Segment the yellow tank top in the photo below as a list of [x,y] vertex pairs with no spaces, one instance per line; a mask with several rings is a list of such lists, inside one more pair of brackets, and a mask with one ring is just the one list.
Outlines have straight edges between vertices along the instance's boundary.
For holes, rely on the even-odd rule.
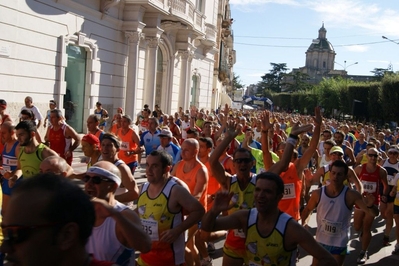
[[[322,181],[322,185],[325,186],[329,184],[330,183],[329,179],[330,181],[330,166],[332,165],[328,164],[323,166],[324,168],[324,175]],[[344,180],[343,184],[347,186],[349,186],[349,183],[347,179],[345,180]]]
[[397,185],[397,191],[395,196],[394,205],[395,205],[399,206],[399,178],[397,181],[396,187]]
[[295,265],[295,256],[293,256],[293,251],[285,250],[284,245],[284,235],[286,228],[286,226],[292,217],[285,213],[281,212],[277,221],[274,229],[268,236],[264,237],[260,235],[256,224],[258,213],[257,208],[251,209],[248,218],[246,243],[245,241],[247,260],[246,265],[260,266],[269,265]]
[[23,172],[23,177],[26,178],[32,177],[40,173],[40,165],[42,160],[43,160],[42,156],[42,152],[46,146],[43,144],[41,142],[35,152],[31,153],[25,153],[24,148],[22,145],[19,156],[19,160],[22,172]]
[[[234,194],[231,200],[234,205],[228,212],[229,215],[239,210],[244,209],[251,209],[254,205],[254,195],[256,180],[256,175],[252,175],[250,182],[244,190],[241,190],[237,180],[237,176],[234,174],[231,178],[230,188],[230,192],[233,192]],[[229,230],[225,243],[226,245],[235,249],[244,249],[245,239],[245,234],[243,230],[239,229],[235,229],[233,230]]]
[[137,203],[139,216],[144,230],[150,237],[152,241],[151,251],[147,253],[141,253],[137,263],[140,265],[176,265],[184,263],[184,253],[185,249],[184,234],[181,234],[176,241],[172,245],[165,242],[159,242],[162,232],[176,227],[182,223],[183,219],[182,212],[174,213],[169,212],[168,201],[172,189],[177,183],[172,180],[168,180],[160,194],[155,198],[150,198],[147,192],[147,190],[150,184],[148,182],[144,184]]

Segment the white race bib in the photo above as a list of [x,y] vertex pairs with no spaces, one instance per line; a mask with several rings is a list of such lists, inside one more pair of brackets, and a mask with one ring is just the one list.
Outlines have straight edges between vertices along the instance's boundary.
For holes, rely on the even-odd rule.
[[323,233],[330,235],[339,235],[341,232],[342,223],[338,222],[328,221],[330,220],[323,219],[322,222],[322,226],[321,228]]
[[122,141],[121,143],[120,150],[125,151],[131,150],[130,149],[130,144],[131,143],[127,142]]
[[3,166],[6,165],[13,166],[17,166],[17,159],[8,159],[10,158],[3,157],[2,162]]
[[361,180],[363,181],[361,181],[363,185],[364,192],[371,193],[373,193],[377,191],[377,183],[375,182]]
[[146,219],[141,219],[142,226],[144,231],[148,234],[151,239],[151,241],[159,241],[158,228],[158,222],[154,220]]
[[284,192],[283,199],[291,199],[296,198],[294,183],[290,183],[288,184],[284,184]]

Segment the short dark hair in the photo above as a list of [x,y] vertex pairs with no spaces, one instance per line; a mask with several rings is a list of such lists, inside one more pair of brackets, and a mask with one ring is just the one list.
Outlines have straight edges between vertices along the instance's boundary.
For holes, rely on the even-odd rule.
[[198,137],[199,135],[199,131],[195,128],[190,128],[187,130],[187,134],[194,134],[195,137]]
[[213,148],[214,146],[213,140],[209,137],[200,137],[198,140],[202,142],[206,143],[207,148]]
[[119,138],[115,135],[111,133],[104,133],[101,140],[101,144],[105,139],[111,140],[109,141],[112,141],[115,146],[115,147],[119,149],[120,148],[121,142]]
[[32,120],[35,120],[35,116],[33,112],[32,111],[27,109],[23,109],[23,111],[22,109],[20,113],[21,115],[25,115],[30,116],[28,117]]
[[347,164],[341,160],[337,160],[333,162],[330,169],[332,169],[332,167],[344,168],[345,175],[349,174],[348,173],[348,169],[349,169]]
[[234,159],[236,154],[236,153],[240,152],[241,153],[247,153],[249,156],[249,158],[252,158],[252,155],[250,151],[246,149],[241,147],[242,148],[238,148],[234,151],[233,156]]
[[27,133],[36,132],[36,126],[34,122],[34,121],[29,120],[25,120],[20,122],[19,122],[15,128],[15,130],[17,130],[21,129],[26,131]]
[[260,180],[258,179],[262,179],[269,180],[275,182],[276,186],[276,192],[278,195],[284,193],[284,183],[280,176],[274,173],[270,172],[264,172],[256,176],[256,181]]
[[345,133],[343,131],[339,130],[337,130],[334,134],[334,135],[337,134],[341,135],[343,139],[345,137]]
[[86,244],[91,234],[95,219],[95,212],[93,204],[87,194],[77,185],[64,177],[51,173],[43,173],[28,179],[25,179],[18,184],[13,191],[13,195],[20,193],[25,193],[28,191],[35,191],[37,190],[48,195],[48,202],[42,215],[51,223],[63,225],[73,222],[79,226],[79,238],[82,244]]
[[158,156],[160,157],[160,161],[162,165],[163,168],[168,167],[166,166],[171,166],[173,163],[173,159],[171,155],[165,151],[161,150],[154,150],[149,154],[152,156]]

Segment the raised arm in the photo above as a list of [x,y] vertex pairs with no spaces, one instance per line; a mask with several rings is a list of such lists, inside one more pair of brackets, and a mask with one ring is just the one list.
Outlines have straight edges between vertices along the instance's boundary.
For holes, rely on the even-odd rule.
[[286,170],[291,160],[293,151],[294,148],[298,139],[298,135],[304,132],[308,132],[309,131],[313,128],[312,124],[305,125],[303,126],[299,126],[299,123],[295,123],[292,128],[291,132],[287,140],[286,139],[286,143],[282,158],[276,164],[272,165],[268,171],[276,174],[279,175],[285,170]]
[[271,155],[269,145],[269,133],[268,135],[269,130],[273,130],[273,124],[270,123],[270,113],[269,111],[265,111],[261,114],[260,118],[261,122],[261,140],[263,156],[263,161],[265,168],[266,169],[270,169],[270,168],[273,164],[272,156]]
[[215,149],[211,154],[209,161],[212,172],[214,176],[220,184],[224,187],[228,187],[227,185],[229,181],[230,177],[231,176],[227,173],[226,173],[222,165],[220,164],[219,159],[221,155],[225,152],[227,147],[232,140],[236,137],[238,133],[235,129],[235,124],[232,120],[227,123],[227,126],[224,139],[222,141]]
[[297,162],[297,166],[298,172],[302,172],[306,167],[316,151],[319,142],[320,134],[320,129],[322,121],[321,110],[320,112],[320,107],[315,107],[315,116],[313,117],[315,126],[313,133],[313,136],[311,140],[310,145],[306,150],[303,155]]

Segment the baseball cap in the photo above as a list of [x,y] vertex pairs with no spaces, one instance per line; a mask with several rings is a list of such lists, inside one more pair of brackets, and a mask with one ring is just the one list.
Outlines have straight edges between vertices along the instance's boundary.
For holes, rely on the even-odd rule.
[[84,141],[92,145],[96,145],[98,147],[100,146],[100,142],[97,136],[96,136],[92,134],[87,134],[83,136],[82,141]]
[[160,134],[157,135],[160,137],[167,137],[172,138],[173,136],[171,131],[166,129],[163,129]]
[[333,147],[332,147],[329,154],[336,153],[341,153],[342,155],[344,154],[343,149],[339,146],[335,146]]

